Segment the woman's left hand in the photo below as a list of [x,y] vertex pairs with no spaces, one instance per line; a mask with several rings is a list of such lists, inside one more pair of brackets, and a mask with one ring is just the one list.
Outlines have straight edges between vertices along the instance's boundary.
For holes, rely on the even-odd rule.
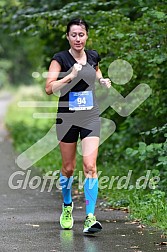
[[111,80],[108,78],[101,78],[100,77],[99,82],[101,85],[106,87],[109,88],[111,87]]

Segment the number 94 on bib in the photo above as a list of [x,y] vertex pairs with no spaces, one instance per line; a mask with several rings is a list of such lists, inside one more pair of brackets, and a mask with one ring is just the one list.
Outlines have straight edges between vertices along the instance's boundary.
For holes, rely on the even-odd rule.
[[89,110],[93,108],[93,95],[92,91],[84,91],[80,92],[70,92],[69,95],[69,110]]

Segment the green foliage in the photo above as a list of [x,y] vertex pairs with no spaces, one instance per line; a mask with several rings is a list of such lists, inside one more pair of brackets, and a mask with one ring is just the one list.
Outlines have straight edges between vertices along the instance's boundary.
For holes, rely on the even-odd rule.
[[0,70],[1,68],[0,75],[0,89],[4,87],[5,83],[7,85],[9,85],[9,80],[8,75],[7,73],[10,68],[11,68],[12,62],[9,60],[5,59],[1,59],[0,62]]
[[[162,190],[166,191],[166,186],[167,166],[167,132],[166,134],[167,129],[167,125],[165,124],[164,126],[160,128],[156,127],[151,130],[146,132],[142,132],[142,135],[147,136],[147,137],[151,135],[153,136],[154,142],[149,144],[147,144],[144,142],[139,142],[137,147],[133,148],[127,148],[126,150],[126,154],[131,157],[131,162],[133,159],[133,164],[135,164],[137,172],[138,173],[139,173],[141,169],[141,165],[146,169],[156,169],[160,171],[161,181],[159,184],[159,186]],[[156,143],[156,139],[160,141],[161,138],[161,142],[157,142]]]
[[[167,164],[167,156],[166,158],[167,150],[167,140],[163,143],[154,143],[147,145],[143,142],[139,142],[139,146],[137,149],[127,148],[127,152],[126,152],[129,156],[133,157],[137,155],[139,159],[139,160],[143,161],[144,160],[153,159],[153,165],[157,166],[161,165],[166,166]],[[154,160],[157,159],[156,161]]]
[[146,194],[139,193],[141,194],[139,194],[135,192],[131,195],[131,217],[140,220],[145,223],[149,224],[155,227],[158,227],[164,230],[166,230],[167,228],[167,224],[165,220],[167,217],[167,208],[166,197],[165,192],[163,192],[159,190],[154,190],[153,192]]
[[[29,108],[23,107],[19,107],[18,104],[21,101],[46,101],[47,97],[44,93],[39,86],[32,86],[30,87],[21,87],[18,91],[14,101],[11,105],[9,109],[8,115],[6,119],[6,124],[11,133],[14,140],[14,145],[17,152],[20,153],[24,151],[30,147],[46,134],[53,124],[54,122],[52,118],[49,122],[47,120],[41,119],[34,119],[33,117],[33,113],[44,112],[42,113],[46,112],[46,108],[30,107]],[[51,112],[51,108],[47,108],[47,112]],[[56,97],[52,97],[53,102],[54,101]],[[47,169],[47,166],[44,168]]]

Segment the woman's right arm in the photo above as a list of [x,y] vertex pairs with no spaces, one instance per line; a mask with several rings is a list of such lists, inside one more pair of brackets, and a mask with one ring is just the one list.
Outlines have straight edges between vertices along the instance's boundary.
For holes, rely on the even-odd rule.
[[72,72],[60,80],[57,80],[58,77],[60,72],[61,72],[61,67],[59,63],[55,60],[52,60],[52,61],[49,68],[47,79],[46,83],[45,90],[48,95],[50,95],[59,90],[74,79],[76,76],[76,72],[74,68],[73,68]]

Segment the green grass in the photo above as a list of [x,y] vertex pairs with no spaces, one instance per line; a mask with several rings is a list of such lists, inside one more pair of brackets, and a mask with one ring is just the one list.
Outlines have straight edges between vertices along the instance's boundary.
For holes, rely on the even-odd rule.
[[[167,230],[167,204],[165,192],[161,191],[155,184],[155,189],[135,189],[135,181],[140,174],[132,174],[132,178],[127,188],[126,189],[118,187],[118,182],[121,177],[127,175],[127,171],[131,170],[135,173],[135,169],[124,165],[124,161],[119,160],[113,164],[111,159],[105,159],[105,155],[111,155],[110,149],[106,144],[99,148],[99,156],[104,158],[98,158],[98,170],[102,172],[99,179],[103,176],[109,177],[107,182],[101,180],[101,184],[107,188],[99,189],[99,195],[103,200],[104,206],[118,208],[127,208],[130,214],[130,218],[136,219],[151,226],[164,230]],[[39,86],[32,86],[30,87],[22,87],[18,90],[13,102],[9,108],[6,120],[6,124],[13,138],[15,149],[18,154],[23,152],[34,144],[40,139],[46,135],[55,122],[55,119],[35,119],[31,116],[36,112],[56,112],[54,108],[22,108],[18,106],[18,102],[23,101],[54,101],[58,100],[55,96],[49,97],[44,93]],[[37,167],[44,174],[48,172],[53,172],[61,169],[61,157],[59,147],[58,147],[46,155],[33,166]],[[78,176],[78,171],[82,171],[82,156],[78,154],[77,157],[77,167],[74,175]],[[112,176],[119,177],[111,184]],[[133,188],[129,187],[131,184]],[[75,181],[75,182],[77,186],[77,181]],[[121,184],[123,186],[123,180]]]
[[130,190],[118,190],[116,187],[111,191],[104,190],[101,194],[104,198],[105,199],[104,204],[104,206],[114,208],[125,209],[130,213],[129,218],[137,220],[142,223],[162,230],[165,231],[163,232],[167,231],[167,221],[166,223],[167,215],[167,204],[166,197],[165,193],[157,189],[151,191],[149,190],[138,190],[134,189]]

